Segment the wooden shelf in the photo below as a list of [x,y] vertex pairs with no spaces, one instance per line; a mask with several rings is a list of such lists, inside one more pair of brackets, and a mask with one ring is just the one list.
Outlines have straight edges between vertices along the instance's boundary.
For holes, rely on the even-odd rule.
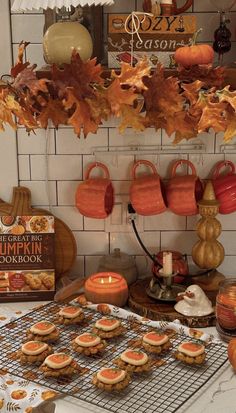
[[[236,64],[232,64],[232,66],[226,67],[226,75],[224,84],[226,85],[230,85],[233,89],[236,89]],[[49,79],[51,78],[50,67],[50,66],[45,66],[36,71],[37,77],[39,79],[45,78]],[[165,77],[173,76],[177,76],[178,74],[177,70],[175,69],[165,69],[164,74],[165,72]],[[103,78],[108,79],[110,78],[111,73],[111,69],[104,67],[103,70]],[[119,72],[119,69],[113,69],[117,72]]]

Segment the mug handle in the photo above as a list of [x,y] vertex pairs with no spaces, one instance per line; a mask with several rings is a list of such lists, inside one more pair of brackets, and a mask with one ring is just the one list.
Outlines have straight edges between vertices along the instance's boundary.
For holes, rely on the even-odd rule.
[[217,163],[213,172],[213,179],[214,179],[218,178],[220,173],[220,169],[224,166],[230,166],[231,170],[227,175],[230,175],[235,173],[235,166],[233,162],[228,160],[224,161],[221,161]]
[[91,171],[95,168],[98,167],[102,168],[105,173],[105,178],[110,179],[110,176],[108,168],[102,163],[100,162],[94,162],[92,163],[91,163],[86,172],[85,177],[86,180],[89,179]]
[[133,180],[136,179],[136,170],[139,165],[143,164],[149,166],[152,170],[153,174],[159,176],[157,172],[156,168],[153,164],[153,163],[147,160],[139,160],[136,162],[135,163],[132,168],[131,175],[131,176]]
[[182,159],[177,161],[176,161],[172,167],[171,174],[171,178],[175,177],[176,175],[176,170],[179,165],[184,164],[188,165],[191,168],[192,174],[193,175],[197,176],[196,175],[196,170],[194,165],[188,160]]

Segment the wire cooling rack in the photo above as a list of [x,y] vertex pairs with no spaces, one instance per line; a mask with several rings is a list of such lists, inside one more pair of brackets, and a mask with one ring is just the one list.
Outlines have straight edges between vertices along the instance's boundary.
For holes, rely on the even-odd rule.
[[[206,349],[207,356],[206,361],[202,366],[188,366],[174,359],[172,354],[180,343],[189,339],[184,335],[176,334],[172,339],[172,350],[161,357],[165,363],[158,367],[154,365],[153,372],[133,375],[130,385],[122,392],[107,393],[98,389],[90,383],[94,373],[104,366],[114,367],[112,362],[119,354],[130,346],[132,340],[137,339],[140,335],[150,330],[150,327],[135,323],[131,320],[123,320],[122,324],[128,329],[125,335],[108,341],[108,346],[103,356],[94,358],[78,355],[71,349],[70,342],[77,335],[90,330],[92,326],[101,315],[91,310],[85,309],[86,321],[82,326],[59,326],[61,332],[58,344],[53,345],[54,351],[63,351],[73,356],[82,368],[82,373],[70,380],[58,380],[51,378],[44,378],[43,374],[39,372],[38,367],[21,365],[16,359],[16,354],[26,337],[25,333],[30,326],[38,321],[45,320],[54,322],[55,316],[62,306],[52,302],[35,310],[20,318],[0,328],[0,341],[1,345],[0,362],[0,369],[6,369],[9,373],[52,389],[58,392],[70,395],[93,405],[101,407],[111,412],[128,413],[138,412],[143,413],[147,411],[151,413],[170,413],[175,412],[203,386],[208,382],[211,378],[224,364],[227,360],[226,348],[220,344],[210,344]],[[161,358],[156,355],[156,359]]]

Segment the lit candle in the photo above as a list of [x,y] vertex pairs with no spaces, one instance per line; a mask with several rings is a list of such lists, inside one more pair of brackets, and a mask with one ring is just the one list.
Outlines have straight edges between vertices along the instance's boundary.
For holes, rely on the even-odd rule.
[[85,295],[87,300],[96,303],[106,303],[115,305],[120,307],[126,304],[128,296],[128,286],[126,280],[119,274],[111,272],[102,272],[95,274],[91,275],[85,282]]
[[172,266],[172,252],[163,252],[163,269],[162,274],[165,275],[171,275],[173,271]]

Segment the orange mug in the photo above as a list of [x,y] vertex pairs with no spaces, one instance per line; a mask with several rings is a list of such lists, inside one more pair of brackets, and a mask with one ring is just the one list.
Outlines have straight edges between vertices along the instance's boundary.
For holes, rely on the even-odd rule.
[[[79,184],[77,189],[75,198],[76,202],[76,206],[81,214],[87,217],[93,218],[102,219],[106,218],[112,211],[114,203],[114,189],[110,179],[108,168],[104,164],[100,162],[93,162],[88,168],[86,172],[85,181]],[[102,178],[98,177],[91,178],[90,175],[91,171],[96,167],[100,167],[106,175]]]
[[[227,160],[221,161],[216,164],[213,174],[212,182],[217,200],[220,202],[219,211],[222,214],[228,214],[236,211],[236,179],[235,166],[233,162]],[[220,174],[221,167],[226,167],[229,166],[231,170],[226,174]]]
[[[172,167],[171,174],[171,178],[167,186],[166,190],[167,204],[170,210],[174,213],[180,215],[186,216],[193,215],[197,214],[198,210],[197,202],[202,198],[204,188],[202,183],[196,174],[196,170],[193,164],[187,160],[183,159],[175,162]],[[176,173],[177,167],[182,164],[187,164],[191,169],[192,173],[191,175],[177,176]]]
[[[131,203],[133,207],[138,214],[147,216],[159,214],[163,212],[167,209],[164,199],[164,187],[162,183],[155,167],[150,161],[144,160],[138,160],[133,166],[131,174],[132,174],[132,182],[130,188],[130,197]],[[152,170],[152,174],[140,177],[136,177],[136,169],[141,165],[145,165],[149,166]]]

